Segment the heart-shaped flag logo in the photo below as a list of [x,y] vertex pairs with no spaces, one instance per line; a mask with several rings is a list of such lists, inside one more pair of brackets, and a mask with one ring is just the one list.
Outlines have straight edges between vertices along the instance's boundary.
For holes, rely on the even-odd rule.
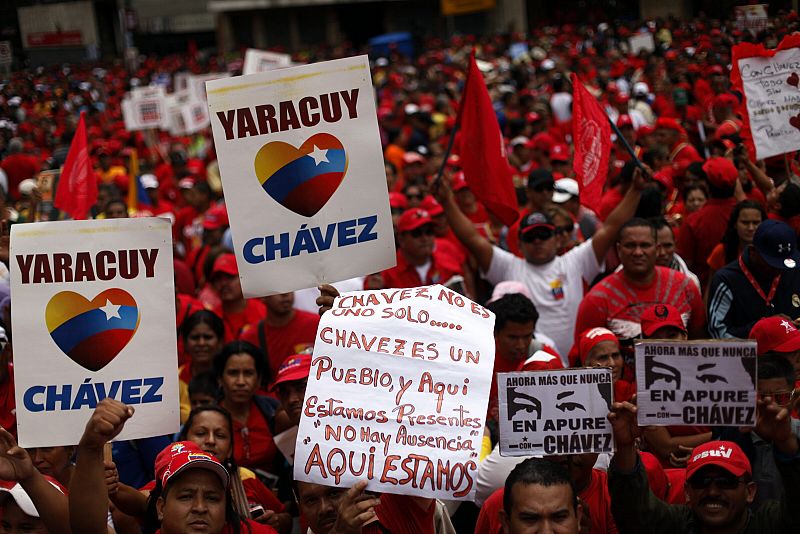
[[266,144],[259,149],[254,162],[256,176],[264,191],[283,206],[300,215],[310,217],[316,214],[327,202],[341,183],[347,170],[348,160],[346,152],[340,141],[331,134],[319,133],[310,137],[298,148],[284,142],[274,141]]
[[138,328],[140,317],[136,300],[127,292],[118,288],[111,288],[100,293],[90,301],[78,293],[67,291],[57,293],[48,302],[45,313],[46,325],[53,340],[63,353],[75,362],[90,371],[98,371],[112,361],[130,341]]
[[796,128],[796,129],[800,130],[800,114],[796,115],[798,116],[794,116],[790,117],[789,121],[790,125]]
[[796,72],[792,72],[792,73],[787,79],[787,83],[792,86],[797,87],[800,82],[800,77]]

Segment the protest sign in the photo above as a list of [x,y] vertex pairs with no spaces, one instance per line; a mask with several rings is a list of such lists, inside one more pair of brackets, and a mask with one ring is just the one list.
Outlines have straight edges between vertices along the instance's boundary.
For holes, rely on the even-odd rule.
[[242,74],[246,75],[278,69],[292,66],[293,63],[290,55],[267,51],[264,51],[250,48],[246,50],[243,67]]
[[754,426],[755,422],[756,390],[756,342],[752,340],[708,341],[645,341],[635,344],[635,356],[638,414],[638,425]]
[[458,500],[472,500],[494,362],[493,313],[441,285],[416,288],[347,293],[337,298],[331,310],[323,315],[318,330],[295,451],[294,479],[347,488],[366,479],[368,490]]
[[497,375],[499,403],[500,455],[507,456],[553,455],[613,452],[613,433],[607,417],[613,401],[612,372],[606,368],[578,368],[551,371],[501,373]]
[[210,122],[208,112],[207,105],[198,99],[194,93],[187,89],[172,94],[167,97],[169,112],[169,128],[170,134],[175,136],[190,135],[209,126]]
[[394,266],[396,257],[383,158],[367,55],[209,82],[208,93],[213,133],[230,220],[236,257],[245,297],[255,297],[296,290],[376,272]]
[[732,47],[732,88],[744,94],[746,109],[741,109],[745,127],[741,134],[754,151],[756,158],[760,159],[796,151],[800,145],[800,35],[791,35],[784,38],[776,50],[768,50],[759,44],[743,43]]
[[165,304],[164,295],[173,295],[172,239],[169,221],[156,218],[47,222],[12,226],[10,246],[11,279],[16,403],[19,442],[24,448],[77,444],[89,417],[100,400],[109,396],[134,407],[137,412],[117,439],[124,440],[175,433],[179,427],[175,308]]
[[122,109],[126,130],[131,131],[159,128],[167,129],[169,122],[166,94],[163,87],[155,87],[137,88],[127,94],[122,102]]
[[647,32],[633,35],[628,40],[629,45],[632,55],[638,55],[640,51],[653,52],[655,49],[655,43],[653,34]]
[[737,29],[742,31],[749,30],[755,34],[768,28],[768,21],[767,4],[751,4],[747,5],[734,6],[734,16]]
[[207,102],[206,86],[206,82],[213,80],[224,79],[231,77],[231,73],[227,72],[218,72],[216,73],[211,73],[196,75],[190,75],[187,81],[187,88],[194,93],[195,97],[200,101]]

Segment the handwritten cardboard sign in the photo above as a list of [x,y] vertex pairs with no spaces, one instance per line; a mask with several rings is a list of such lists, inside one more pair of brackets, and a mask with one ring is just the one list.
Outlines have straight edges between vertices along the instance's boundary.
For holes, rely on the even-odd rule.
[[750,128],[757,158],[760,159],[795,151],[800,147],[800,48],[795,47],[777,51],[773,56],[747,57],[738,60],[738,67],[744,91]]
[[164,295],[173,295],[172,244],[170,222],[157,218],[54,222],[14,225],[11,232],[11,276],[16,402],[19,442],[24,448],[77,444],[89,417],[100,400],[109,396],[134,407],[137,413],[117,439],[124,440],[174,433],[179,428],[175,308],[164,303]]
[[604,368],[578,368],[552,371],[501,373],[497,376],[499,399],[500,452],[502,456],[554,455],[592,453],[613,453],[613,434],[607,417],[613,400],[612,370]]
[[647,341],[637,343],[635,347],[638,418],[639,425],[753,426],[755,422],[756,390],[756,341],[735,340],[731,341],[689,341],[685,342]]
[[321,283],[352,278],[392,267],[397,260],[370,72],[367,55],[207,82],[212,126],[243,290],[246,297],[255,297],[317,286]]
[[321,317],[295,450],[295,479],[348,488],[361,479],[369,482],[367,488],[374,491],[471,501],[476,490],[475,483],[494,360],[493,313],[441,285],[417,288],[347,293],[336,299],[332,310]]

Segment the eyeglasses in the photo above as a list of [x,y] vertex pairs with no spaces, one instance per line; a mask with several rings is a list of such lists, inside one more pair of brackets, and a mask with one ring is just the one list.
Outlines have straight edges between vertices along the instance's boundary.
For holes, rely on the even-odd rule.
[[410,231],[409,230],[409,234],[414,238],[418,238],[423,236],[432,236],[434,233],[433,229],[429,226],[423,226]]
[[542,227],[536,228],[524,233],[521,237],[522,242],[531,243],[537,240],[544,241],[551,239],[554,235],[554,230],[547,228]]
[[714,483],[719,489],[726,490],[732,490],[737,488],[741,482],[745,482],[740,478],[729,475],[721,475],[719,476],[709,476],[701,477],[695,476],[687,480],[688,483],[693,489],[698,490],[708,489]]
[[574,228],[574,224],[569,224],[571,225],[557,226],[554,228],[554,232],[556,235],[560,235],[567,234],[572,232]]
[[546,191],[554,191],[555,187],[553,183],[546,183],[544,184],[540,184],[533,187],[533,190],[540,193]]
[[791,391],[784,391],[768,393],[758,393],[758,399],[763,400],[766,398],[771,398],[777,404],[782,407],[786,407],[791,403],[792,399],[797,392],[797,390],[793,390]]

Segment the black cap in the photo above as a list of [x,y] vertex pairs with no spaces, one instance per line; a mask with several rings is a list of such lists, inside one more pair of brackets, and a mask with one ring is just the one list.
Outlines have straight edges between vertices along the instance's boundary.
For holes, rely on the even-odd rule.
[[527,186],[529,189],[533,189],[541,185],[548,184],[554,184],[555,182],[554,178],[551,172],[545,169],[540,168],[534,170],[529,173],[528,177]]
[[520,236],[533,229],[539,227],[543,227],[551,229],[554,229],[554,224],[551,218],[544,213],[540,212],[533,212],[524,217],[520,223],[519,232]]
[[758,226],[753,239],[753,244],[759,255],[767,264],[776,269],[783,270],[794,269],[800,260],[800,251],[797,246],[797,237],[793,229],[787,224],[778,220],[767,219]]

